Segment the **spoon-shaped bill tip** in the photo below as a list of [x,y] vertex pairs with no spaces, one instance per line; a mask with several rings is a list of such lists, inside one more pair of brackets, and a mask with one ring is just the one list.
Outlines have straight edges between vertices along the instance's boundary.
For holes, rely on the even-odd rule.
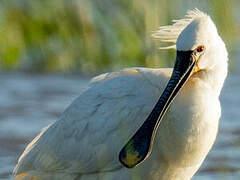
[[143,124],[134,135],[127,143],[119,153],[119,160],[125,167],[130,168],[134,167],[145,160],[150,155],[153,143],[157,130],[162,118],[166,112],[169,106],[179,91],[190,76],[192,72],[195,65],[195,61],[192,57],[192,51],[178,51],[175,65],[173,71],[172,75],[165,89],[159,99],[157,103],[148,117]]

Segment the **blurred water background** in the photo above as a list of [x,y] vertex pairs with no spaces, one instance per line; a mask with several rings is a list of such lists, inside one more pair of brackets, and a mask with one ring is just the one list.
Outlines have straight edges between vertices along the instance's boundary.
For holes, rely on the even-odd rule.
[[239,42],[240,32],[240,0],[174,0],[170,1],[142,0],[39,0],[32,1],[24,0],[0,0],[0,133],[0,179],[10,179],[10,174],[19,156],[30,141],[43,127],[56,120],[61,112],[84,90],[90,77],[103,72],[117,70],[127,67],[137,66],[152,67],[172,67],[175,55],[174,50],[161,51],[156,48],[163,44],[151,38],[152,31],[157,29],[161,25],[169,24],[172,19],[178,19],[183,17],[188,9],[198,8],[210,14],[217,26],[220,34],[228,47],[230,62],[230,72],[222,93],[221,100],[223,110],[219,134],[213,149],[208,156],[194,180],[211,179],[223,180],[240,179],[240,123],[239,119],[240,95],[240,60]]

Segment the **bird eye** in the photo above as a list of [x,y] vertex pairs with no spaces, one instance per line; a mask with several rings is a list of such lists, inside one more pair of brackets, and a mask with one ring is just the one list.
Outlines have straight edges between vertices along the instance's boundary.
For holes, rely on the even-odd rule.
[[197,47],[197,52],[199,53],[203,51],[204,50],[204,46],[200,45],[202,46]]

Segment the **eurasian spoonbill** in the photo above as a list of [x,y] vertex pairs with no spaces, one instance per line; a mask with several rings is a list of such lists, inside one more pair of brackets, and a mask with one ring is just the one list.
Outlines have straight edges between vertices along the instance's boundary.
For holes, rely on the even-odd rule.
[[82,93],[66,110],[61,116],[59,120],[45,128],[41,132],[26,148],[20,158],[14,170],[14,176],[16,180],[161,180],[186,180],[191,178],[198,169],[214,143],[218,129],[218,124],[221,113],[219,95],[227,75],[228,57],[225,45],[220,37],[212,20],[207,14],[196,9],[188,12],[186,18],[175,21],[173,25],[160,27],[154,36],[163,41],[174,42],[177,50],[175,68],[169,69],[131,68],[116,72],[103,74],[92,79],[87,90]]

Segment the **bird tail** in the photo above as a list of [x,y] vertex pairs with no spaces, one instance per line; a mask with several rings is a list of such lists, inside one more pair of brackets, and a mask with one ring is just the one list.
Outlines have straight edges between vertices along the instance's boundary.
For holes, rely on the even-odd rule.
[[36,176],[34,176],[30,174],[25,173],[21,173],[23,174],[20,174],[14,177],[13,180],[41,180]]
[[17,175],[12,179],[15,180],[76,180],[77,177],[78,179],[78,175],[74,174],[58,173],[48,173],[32,172],[27,172],[29,173],[24,173]]

